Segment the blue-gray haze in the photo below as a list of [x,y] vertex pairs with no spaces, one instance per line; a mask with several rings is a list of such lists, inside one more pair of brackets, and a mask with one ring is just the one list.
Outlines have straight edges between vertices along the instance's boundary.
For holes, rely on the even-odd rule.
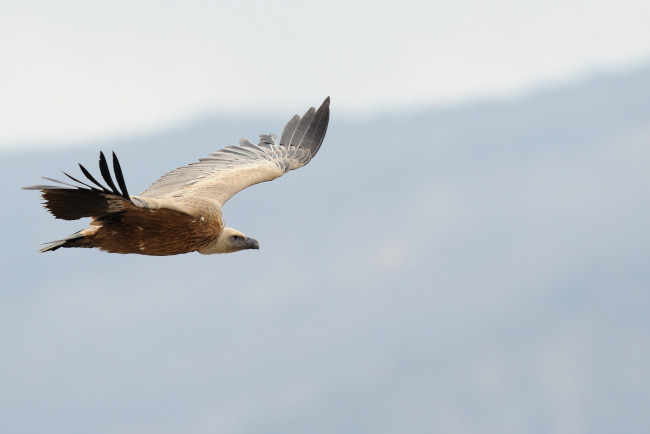
[[89,144],[75,150],[5,154],[0,163],[2,174],[0,332],[0,432],[13,433],[262,433],[569,433],[649,432],[650,426],[650,68],[603,77],[510,100],[402,114],[354,124],[337,115],[334,94],[330,130],[318,156],[305,168],[240,193],[225,206],[226,223],[261,241],[261,250],[218,256],[187,255],[161,258],[113,255],[81,248],[37,255],[38,244],[79,230],[86,222],[57,222],[41,208],[39,195],[18,188],[40,182],[38,176],[60,177],[58,169],[77,174],[77,160],[96,172],[97,150],[117,150],[131,194],[141,191],[160,174],[246,136],[279,131],[291,113],[278,114],[277,118],[240,121],[207,118],[188,127],[139,138]]

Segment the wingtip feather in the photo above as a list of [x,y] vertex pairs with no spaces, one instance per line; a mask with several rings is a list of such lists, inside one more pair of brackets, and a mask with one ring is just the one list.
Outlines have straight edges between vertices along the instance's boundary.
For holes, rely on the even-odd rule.
[[121,194],[123,198],[128,199],[130,198],[126,185],[121,167],[121,166],[115,152],[113,150],[112,154],[113,162],[113,167],[116,179],[119,186],[121,190]]
[[103,191],[106,193],[110,193],[110,190],[109,190],[104,186],[97,181],[92,175],[83,165],[79,163],[79,166],[82,172],[86,177],[88,179],[101,189]]

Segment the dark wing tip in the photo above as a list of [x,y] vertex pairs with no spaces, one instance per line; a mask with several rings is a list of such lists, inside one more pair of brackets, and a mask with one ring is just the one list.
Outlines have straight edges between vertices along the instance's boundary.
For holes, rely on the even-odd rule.
[[305,114],[301,117],[296,115],[286,125],[281,138],[280,144],[287,147],[293,147],[306,149],[310,151],[312,157],[315,155],[323,141],[327,128],[329,120],[329,113],[330,97],[328,96],[317,110],[313,107],[309,108]]
[[310,152],[312,158],[318,152],[326,134],[329,122],[330,110],[329,112],[330,97],[328,96],[321,105],[314,115],[307,131],[305,134],[307,148]]
[[[106,157],[100,150],[99,161],[99,166],[102,177],[110,187],[109,189],[102,185],[82,164],[78,164],[82,172],[90,182],[96,186],[90,185],[72,176],[65,172],[62,173],[70,179],[75,182],[82,185],[92,191],[118,195],[128,200],[130,200],[123,174],[115,152],[112,153],[113,161],[113,168],[115,173],[115,177],[120,189],[116,187],[109,170]],[[46,185],[35,185],[22,187],[23,190],[34,190],[57,189],[64,188],[60,186]],[[42,177],[47,180],[59,184],[78,189],[82,187],[52,178]]]
[[117,182],[121,190],[121,196],[128,200],[130,199],[124,178],[120,163],[114,151],[112,152],[113,164],[113,168]]
[[83,165],[79,163],[79,167],[82,172],[86,177],[89,180],[98,187],[104,192],[106,193],[110,193],[110,190],[109,190],[97,181]]
[[111,175],[105,155],[100,150],[99,165],[101,174],[104,180],[110,188],[113,194],[121,195],[117,189]]

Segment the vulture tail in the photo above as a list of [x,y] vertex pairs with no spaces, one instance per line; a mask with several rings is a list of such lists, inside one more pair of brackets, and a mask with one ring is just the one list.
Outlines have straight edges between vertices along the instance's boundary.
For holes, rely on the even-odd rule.
[[63,239],[46,243],[47,245],[38,251],[42,253],[50,251],[54,251],[60,248],[81,247],[91,248],[93,246],[89,239],[85,238],[81,230]]
[[[44,205],[56,218],[66,220],[75,220],[85,217],[97,217],[112,213],[123,211],[125,207],[125,202],[131,202],[117,156],[113,152],[113,169],[119,190],[113,180],[104,154],[100,152],[99,160],[100,172],[108,188],[95,179],[83,165],[79,164],[81,170],[87,179],[86,183],[64,172],[67,177],[80,185],[76,185],[50,178],[43,178],[61,185],[37,185],[23,188],[27,190],[41,190],[44,201]],[[51,248],[52,250],[61,246]]]

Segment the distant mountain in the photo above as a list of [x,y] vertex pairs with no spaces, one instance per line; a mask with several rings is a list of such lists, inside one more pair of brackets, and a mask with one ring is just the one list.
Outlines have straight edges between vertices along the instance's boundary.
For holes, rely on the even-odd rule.
[[77,173],[76,161],[95,169],[98,150],[117,150],[130,192],[142,191],[161,174],[256,133],[281,132],[283,121],[261,120],[230,122],[214,118],[152,136],[97,143],[76,150],[20,153],[1,157],[3,210],[0,216],[3,239],[0,302],[0,345],[3,349],[0,373],[0,432],[272,432],[293,433],[316,432],[470,432],[647,432],[650,401],[650,230],[650,67],[541,91],[521,98],[394,115],[355,124],[338,117],[333,94],[330,130],[318,156],[306,168],[241,192],[224,207],[226,222],[261,241],[261,251],[209,257],[196,254],[161,258],[113,255],[79,248],[37,255],[38,244],[76,232],[85,222],[57,222],[40,207],[37,193],[19,190],[61,170]]

